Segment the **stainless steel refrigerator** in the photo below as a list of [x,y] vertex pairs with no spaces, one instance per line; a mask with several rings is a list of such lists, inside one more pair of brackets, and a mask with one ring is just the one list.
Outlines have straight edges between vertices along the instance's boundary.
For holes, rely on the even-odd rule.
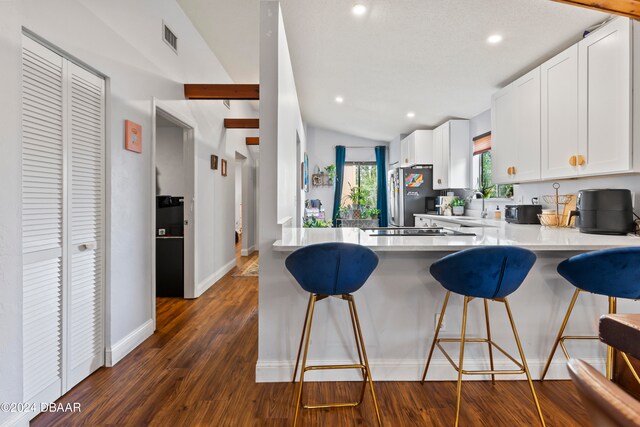
[[433,189],[433,165],[421,165],[417,166],[404,168],[397,168],[390,172],[389,180],[390,218],[391,225],[401,227],[413,227],[415,223],[414,214],[423,213],[435,213],[435,204],[436,198],[439,194],[439,191]]

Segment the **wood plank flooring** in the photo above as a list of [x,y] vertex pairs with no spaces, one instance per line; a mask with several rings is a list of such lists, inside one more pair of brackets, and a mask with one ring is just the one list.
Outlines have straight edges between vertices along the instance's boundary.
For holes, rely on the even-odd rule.
[[[63,426],[74,425],[107,426],[290,426],[293,418],[294,385],[290,383],[258,384],[254,383],[258,329],[257,305],[258,289],[256,277],[233,277],[234,270],[197,300],[162,298],[157,299],[157,332],[113,368],[102,368],[61,398],[59,402],[79,402],[82,406],[82,413],[43,414],[32,421],[32,426]],[[379,382],[375,384],[384,426],[448,426],[453,424],[455,399],[455,382],[428,382],[423,386],[416,382]],[[473,381],[464,383],[460,426],[533,426],[538,425],[527,384],[523,381],[500,382],[494,387],[488,382]],[[588,418],[570,381],[549,381],[535,384],[548,426],[589,426]],[[302,411],[299,426],[376,426],[373,407],[368,393],[362,408]],[[311,383],[306,394],[310,399],[327,401],[357,395],[359,383]],[[252,260],[254,256],[241,258],[241,263]]]

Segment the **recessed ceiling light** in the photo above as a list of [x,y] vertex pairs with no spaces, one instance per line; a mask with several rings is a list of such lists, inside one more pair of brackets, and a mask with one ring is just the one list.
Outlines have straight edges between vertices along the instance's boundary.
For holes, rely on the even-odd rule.
[[352,9],[352,13],[357,16],[361,16],[365,14],[367,10],[367,8],[365,5],[361,4],[355,4]]
[[339,96],[338,95],[335,99],[336,103],[339,103],[340,104],[344,102],[344,101],[343,97]]
[[408,112],[407,115],[408,118],[413,118],[415,117],[415,113],[413,112]]
[[503,40],[503,36],[499,34],[495,34],[491,35],[487,38],[487,42],[491,44],[495,44],[499,43]]

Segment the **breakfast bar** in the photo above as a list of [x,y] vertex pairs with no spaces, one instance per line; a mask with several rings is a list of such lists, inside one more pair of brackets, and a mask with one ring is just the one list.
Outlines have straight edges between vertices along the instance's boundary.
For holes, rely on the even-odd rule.
[[[468,248],[483,246],[517,246],[530,249],[537,254],[536,263],[523,284],[509,299],[532,376],[539,378],[575,288],[556,272],[557,265],[568,257],[584,252],[608,248],[640,245],[640,237],[584,234],[575,229],[509,224],[502,221],[476,219],[467,223],[463,220],[445,226],[441,235],[379,236],[376,229],[338,228],[314,229],[284,228],[282,238],[273,244],[273,255],[281,264],[277,288],[260,296],[260,358],[257,365],[257,381],[291,381],[304,316],[307,297],[284,268],[284,259],[296,249],[321,242],[349,242],[369,247],[378,254],[380,262],[365,286],[355,293],[373,376],[377,380],[419,380],[446,292],[429,273],[430,265],[447,254]],[[357,355],[349,326],[349,310],[330,298],[316,306],[313,337],[309,351],[309,360],[336,363],[351,363]],[[583,293],[579,298],[566,332],[575,335],[597,335],[599,317],[607,311],[606,297]],[[489,302],[493,340],[512,354],[517,351],[503,305]],[[572,357],[580,358],[600,369],[604,368],[606,347],[594,341],[567,343]],[[449,303],[440,336],[456,336],[460,335],[462,298],[453,295]],[[467,331],[468,337],[486,337],[484,311],[481,302],[471,301]],[[455,380],[456,374],[441,353],[435,352],[427,380]],[[470,344],[465,351],[465,364],[469,369],[486,368],[487,350],[486,345]],[[359,380],[359,371],[341,371],[309,372],[309,380]],[[558,351],[546,379],[568,379],[564,356]],[[514,367],[507,358],[496,357],[496,369],[508,369]],[[634,302],[620,300],[618,312],[632,311]],[[454,343],[451,348],[453,355],[458,350]],[[479,273],[484,265],[476,265]]]

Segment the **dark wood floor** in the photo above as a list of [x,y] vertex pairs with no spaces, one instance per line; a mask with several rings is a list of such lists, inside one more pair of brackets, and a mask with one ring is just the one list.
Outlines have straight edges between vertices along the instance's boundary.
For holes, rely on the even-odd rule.
[[[60,402],[79,402],[82,406],[82,413],[60,414],[42,414],[32,422],[33,426],[81,425],[172,426],[289,426],[293,418],[294,385],[290,383],[254,384],[258,329],[257,305],[258,287],[256,277],[232,277],[233,271],[197,300],[159,298],[157,302],[157,332],[113,368],[102,368],[61,398]],[[384,426],[450,426],[454,418],[455,382],[429,382],[423,386],[416,382],[377,382],[376,387]],[[461,426],[525,426],[537,424],[527,384],[523,381],[499,382],[494,388],[489,382],[474,382],[464,383]],[[550,381],[536,386],[548,426],[589,426],[586,414],[571,383],[566,381]],[[300,426],[375,426],[375,417],[370,399],[365,399],[364,407],[353,409],[303,411]],[[308,395],[314,399],[336,399],[357,393],[358,383],[311,383]],[[240,262],[246,262],[253,257],[245,257]]]

